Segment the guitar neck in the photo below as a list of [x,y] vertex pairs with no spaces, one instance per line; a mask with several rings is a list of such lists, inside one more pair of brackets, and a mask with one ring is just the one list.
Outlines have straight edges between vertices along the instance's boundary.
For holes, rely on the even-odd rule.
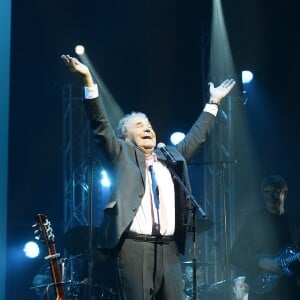
[[36,238],[38,239],[42,238],[43,241],[46,246],[48,254],[45,258],[49,263],[50,268],[52,277],[54,290],[55,290],[56,300],[66,300],[64,289],[64,284],[63,284],[59,267],[58,257],[60,256],[56,251],[54,241],[54,235],[49,221],[45,215],[41,214],[37,214],[35,218],[36,222],[33,226],[39,228],[34,232],[36,235],[39,234]]
[[53,281],[56,298],[56,300],[66,300],[65,294],[60,271],[59,264],[58,260],[59,254],[56,253],[55,246],[54,244],[50,244],[49,246],[48,244],[48,253],[49,255],[45,258],[48,259],[52,277]]
[[286,259],[286,264],[288,265],[297,260],[300,258],[300,252],[297,252],[293,255],[292,255]]

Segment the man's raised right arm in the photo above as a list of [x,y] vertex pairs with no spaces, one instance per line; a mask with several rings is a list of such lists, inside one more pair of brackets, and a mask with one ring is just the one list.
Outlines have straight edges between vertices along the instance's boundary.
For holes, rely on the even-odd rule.
[[72,57],[69,55],[62,55],[61,58],[65,63],[67,66],[71,71],[72,72],[79,74],[82,78],[83,80],[84,86],[90,88],[94,86],[94,84],[92,76],[87,66],[83,64],[76,58]]

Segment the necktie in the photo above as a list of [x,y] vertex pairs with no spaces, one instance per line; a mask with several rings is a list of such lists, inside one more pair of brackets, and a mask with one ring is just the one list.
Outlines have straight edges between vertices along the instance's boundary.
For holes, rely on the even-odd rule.
[[155,206],[157,215],[157,224],[155,224],[156,229],[159,231],[160,230],[160,226],[159,209],[159,193],[158,186],[154,170],[152,164],[151,166],[150,164],[149,169],[151,175],[152,187],[152,192],[154,199]]

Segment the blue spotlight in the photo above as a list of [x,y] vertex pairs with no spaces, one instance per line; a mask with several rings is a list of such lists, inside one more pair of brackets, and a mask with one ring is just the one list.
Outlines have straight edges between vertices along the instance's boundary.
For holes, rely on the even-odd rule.
[[253,77],[253,73],[251,71],[245,70],[243,71],[242,72],[242,83],[245,84],[250,83],[252,81]]
[[171,135],[170,140],[173,145],[176,145],[184,139],[185,135],[184,133],[180,132],[175,132]]
[[105,187],[110,187],[111,185],[111,183],[108,175],[106,171],[104,170],[102,170],[101,173],[101,179],[100,181],[102,186]]
[[36,258],[39,254],[40,252],[38,244],[35,242],[34,242],[31,241],[26,243],[23,249],[23,253],[24,252],[26,257],[31,258]]

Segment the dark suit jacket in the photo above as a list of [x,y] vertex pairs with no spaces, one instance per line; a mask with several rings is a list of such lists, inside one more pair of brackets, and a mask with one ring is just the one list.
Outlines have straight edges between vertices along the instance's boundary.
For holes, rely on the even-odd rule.
[[[131,223],[136,213],[145,192],[145,178],[146,174],[145,155],[133,145],[129,144],[123,140],[116,137],[114,129],[110,126],[102,101],[98,98],[84,101],[87,113],[96,142],[105,153],[114,179],[110,200],[105,207],[101,230],[100,248],[113,248],[117,246],[122,235]],[[184,140],[175,147],[170,147],[170,150],[177,162],[174,169],[178,175],[190,190],[190,185],[187,172],[187,167],[186,162],[191,160],[198,151],[202,143],[204,143],[214,123],[215,117],[211,114],[203,111],[200,116],[189,131]],[[176,216],[175,239],[177,245],[180,253],[184,253],[186,233],[184,224],[187,216],[187,201],[184,193],[175,181],[175,212]],[[157,153],[158,159],[164,163],[165,159],[158,150]]]

